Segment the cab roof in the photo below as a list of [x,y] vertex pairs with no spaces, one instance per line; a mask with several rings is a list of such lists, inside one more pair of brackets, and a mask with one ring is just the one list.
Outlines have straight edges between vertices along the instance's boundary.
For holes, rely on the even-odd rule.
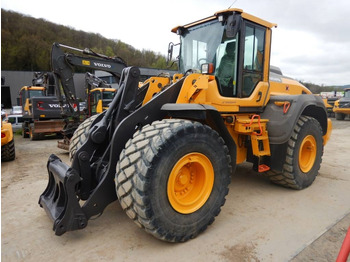
[[34,90],[45,90],[45,87],[39,86],[24,86],[20,89],[23,90],[24,89],[29,90],[27,89]]
[[200,20],[181,26],[174,27],[171,31],[172,32],[177,33],[178,28],[189,28],[196,25],[210,21],[217,19],[220,16],[229,13],[234,13],[232,12],[240,13],[243,19],[244,18],[245,19],[264,26],[269,28],[276,27],[277,27],[277,24],[266,21],[257,17],[244,12],[243,11],[242,9],[234,8],[229,8],[231,9],[227,9],[220,11],[216,12],[214,15]]
[[117,90],[113,88],[95,88],[90,91],[91,92],[96,91],[100,91],[104,92],[105,91],[112,92],[116,92]]

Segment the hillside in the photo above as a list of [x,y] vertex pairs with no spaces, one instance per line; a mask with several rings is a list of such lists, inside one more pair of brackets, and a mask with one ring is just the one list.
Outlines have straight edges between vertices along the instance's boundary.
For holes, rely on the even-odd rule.
[[46,71],[50,70],[50,52],[52,44],[56,42],[82,49],[87,47],[98,53],[104,54],[108,56],[119,56],[130,65],[163,69],[166,68],[166,58],[160,54],[149,50],[138,50],[127,44],[121,41],[108,39],[98,34],[79,31],[72,28],[52,23],[42,19],[37,19],[14,12],[1,9],[1,56],[2,70],[42,71]]
[[309,89],[312,93],[317,94],[323,92],[342,91],[346,88],[349,88],[350,86],[350,85],[338,86],[326,86],[322,85],[322,86],[307,82],[299,81],[301,83]]
[[[75,30],[69,27],[55,24],[42,19],[37,19],[14,12],[1,9],[1,56],[2,70],[31,71],[50,71],[50,53],[52,44],[56,42],[82,49],[87,47],[98,53],[104,54],[108,56],[119,56],[129,65],[144,67],[166,69],[166,58],[159,53],[155,53],[149,50],[138,50],[131,46],[119,40],[114,40],[108,39],[99,34]],[[321,86],[307,82],[302,83],[314,93],[319,93],[323,91],[344,90],[342,89],[349,86]],[[82,72],[82,69],[77,69],[78,72]],[[175,65],[172,69],[177,69]]]

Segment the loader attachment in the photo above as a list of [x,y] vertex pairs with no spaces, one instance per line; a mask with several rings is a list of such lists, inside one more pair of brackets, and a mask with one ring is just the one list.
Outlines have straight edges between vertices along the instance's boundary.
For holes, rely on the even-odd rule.
[[81,179],[78,173],[64,163],[55,155],[50,155],[47,166],[49,177],[49,181],[45,190],[39,199],[39,205],[44,208],[48,216],[54,221],[53,229],[56,235],[61,235],[67,231],[85,228],[87,224],[87,218],[79,204],[79,200],[76,195],[75,190],[76,186],[80,181]]
[[168,112],[160,110],[165,103],[175,103],[184,79],[182,79],[163,90],[147,103],[142,105],[147,86],[139,88],[139,68],[131,67],[123,70],[119,89],[107,111],[103,112],[92,122],[87,139],[77,150],[73,158],[71,167],[65,164],[55,155],[51,155],[47,163],[49,179],[47,187],[39,199],[39,204],[54,222],[53,229],[58,236],[66,232],[84,228],[91,217],[95,217],[102,214],[107,205],[117,200],[115,185],[115,168],[119,160],[119,156],[127,141],[131,138],[138,128],[164,118]]

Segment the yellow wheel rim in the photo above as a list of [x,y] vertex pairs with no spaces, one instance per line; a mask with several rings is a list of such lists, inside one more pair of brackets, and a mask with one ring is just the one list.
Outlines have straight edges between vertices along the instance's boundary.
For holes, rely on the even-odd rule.
[[189,214],[194,212],[201,208],[207,201],[211,193],[214,182],[214,169],[209,159],[205,155],[198,153],[190,153],[181,158],[175,165],[172,170],[168,179],[167,190],[168,199],[172,207],[178,212],[184,214]]
[[303,139],[299,152],[299,168],[300,168],[302,172],[306,173],[310,171],[314,165],[316,157],[317,151],[317,144],[315,139],[312,135],[308,135]]

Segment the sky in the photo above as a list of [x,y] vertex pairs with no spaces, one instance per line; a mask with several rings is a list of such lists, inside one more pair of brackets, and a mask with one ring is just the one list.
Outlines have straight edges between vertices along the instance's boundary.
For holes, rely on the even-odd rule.
[[175,34],[170,32],[172,28],[192,22],[212,15],[216,12],[230,7],[239,8],[248,13],[279,25],[273,29],[271,64],[280,67],[284,75],[300,80],[321,85],[350,85],[350,0],[344,0],[242,0],[179,0],[175,1],[159,0],[101,0],[97,1],[73,0],[50,1],[44,0],[1,0],[1,8],[13,11],[36,18],[42,18],[48,21],[87,32],[98,33],[107,38],[120,40],[140,50],[151,50],[165,55],[169,42],[179,43],[179,37]]

